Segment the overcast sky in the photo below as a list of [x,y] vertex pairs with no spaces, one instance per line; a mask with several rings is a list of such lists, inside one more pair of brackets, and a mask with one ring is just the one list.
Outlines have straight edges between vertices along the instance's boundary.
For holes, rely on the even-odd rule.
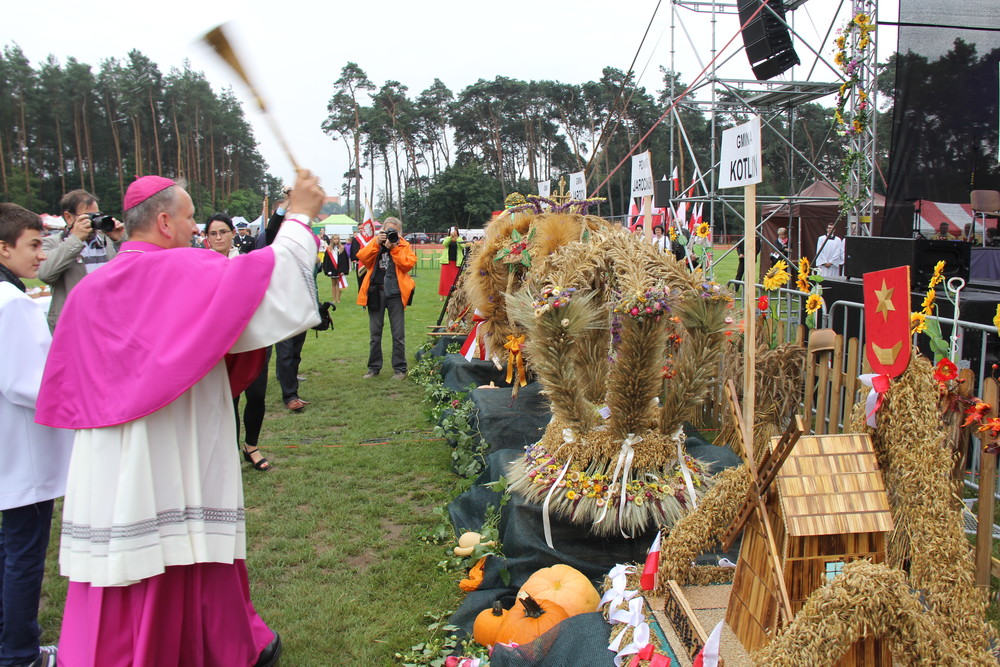
[[[551,79],[574,84],[599,79],[604,65],[627,70],[657,5],[656,0],[550,2],[535,0],[508,0],[502,3],[437,0],[419,3],[382,0],[330,3],[248,0],[239,3],[186,0],[144,5],[118,0],[4,2],[0,44],[18,43],[36,68],[51,53],[64,63],[69,55],[98,69],[100,61],[111,56],[124,59],[131,48],[138,48],[167,72],[189,60],[193,69],[203,71],[217,92],[230,84],[241,100],[272,173],[290,182],[293,170],[240,82],[199,41],[201,34],[224,21],[261,94],[266,99],[300,163],[318,173],[330,194],[339,193],[342,175],[348,166],[346,148],[320,131],[334,82],[345,62],[356,61],[378,87],[391,78],[405,84],[414,98],[438,77],[455,92],[481,78]],[[709,15],[677,8],[675,67],[689,83],[710,58]],[[672,3],[663,0],[636,65],[641,84],[653,93],[660,88],[659,65],[670,66]],[[833,47],[821,37],[845,21],[850,4],[834,17],[840,1],[812,0],[793,13],[796,30],[829,58]],[[720,49],[738,30],[737,16],[722,16],[718,24],[715,41]],[[744,56],[738,53],[726,66],[727,78],[752,78]],[[833,81],[833,74],[821,70],[814,77]],[[812,57],[806,48],[797,48],[805,63]],[[796,70],[795,79],[806,78],[806,66]],[[738,37],[727,53],[742,45]]]

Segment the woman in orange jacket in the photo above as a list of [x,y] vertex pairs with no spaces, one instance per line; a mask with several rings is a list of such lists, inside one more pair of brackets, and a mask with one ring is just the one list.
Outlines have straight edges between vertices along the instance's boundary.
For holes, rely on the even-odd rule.
[[358,305],[366,306],[369,314],[370,348],[367,373],[362,377],[371,379],[380,373],[383,361],[381,341],[386,312],[388,312],[392,339],[392,365],[395,379],[405,378],[407,370],[404,310],[411,301],[415,284],[409,273],[416,264],[416,256],[411,246],[402,236],[402,222],[394,217],[388,217],[373,240],[357,252],[358,261],[366,269],[357,300]]

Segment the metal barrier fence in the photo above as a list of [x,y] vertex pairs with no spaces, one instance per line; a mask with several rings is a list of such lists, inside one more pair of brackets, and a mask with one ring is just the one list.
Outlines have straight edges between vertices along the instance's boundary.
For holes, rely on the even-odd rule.
[[[770,315],[779,325],[777,329],[778,337],[777,343],[787,343],[795,340],[797,326],[805,326],[805,303],[810,293],[788,288],[781,288],[769,291],[765,290],[762,284],[756,283],[758,296],[768,295]],[[727,285],[735,295],[735,305],[742,313],[745,281],[729,280]],[[817,315],[817,323],[826,321],[827,315],[827,309],[825,301]],[[777,297],[772,296],[776,290]]]

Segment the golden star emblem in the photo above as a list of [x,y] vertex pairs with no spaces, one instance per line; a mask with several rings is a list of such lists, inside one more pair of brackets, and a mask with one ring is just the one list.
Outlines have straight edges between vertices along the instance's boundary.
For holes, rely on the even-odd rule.
[[885,322],[888,318],[888,312],[896,310],[892,301],[894,288],[888,288],[883,278],[881,289],[874,291],[878,301],[876,312],[882,314]]

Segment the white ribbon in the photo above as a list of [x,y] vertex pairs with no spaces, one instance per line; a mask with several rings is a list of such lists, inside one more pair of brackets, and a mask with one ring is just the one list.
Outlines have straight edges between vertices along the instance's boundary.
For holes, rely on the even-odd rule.
[[[634,628],[633,641],[625,647],[618,651],[609,645],[609,650],[616,650],[617,654],[614,659],[615,667],[621,667],[626,657],[638,653],[650,643],[650,631],[647,623],[643,622]],[[622,631],[617,639],[623,636],[626,632]]]
[[619,603],[627,601],[638,595],[638,591],[632,591],[626,590],[628,574],[637,571],[634,566],[623,565],[619,564],[609,572],[608,576],[611,580],[611,586],[604,594],[599,604],[599,608],[605,607],[603,605],[610,603],[610,608],[615,609]]
[[[552,540],[549,510],[550,500],[567,472],[573,457],[571,453],[557,477],[551,485],[543,503],[542,509],[543,517],[543,530],[546,543],[548,547],[554,549],[554,545]],[[575,437],[571,428],[565,428],[563,431],[564,444],[570,444],[575,442]]]
[[[622,473],[620,488],[620,499],[618,516],[620,529],[623,536],[627,538],[632,537],[625,533],[622,523],[626,498],[626,482],[634,457],[633,445],[642,441],[642,437],[629,432],[627,439],[623,441],[611,480],[613,482],[618,479],[619,472]],[[607,513],[608,506],[613,499],[613,494],[609,494],[608,500],[603,509],[600,517],[594,523],[602,523]]]
[[684,456],[684,451],[682,447],[682,443],[684,439],[683,428],[680,424],[672,438],[676,445],[678,462],[688,493],[693,509],[697,508],[697,499],[690,470],[687,466]]
[[616,623],[624,623],[632,627],[636,627],[645,620],[643,610],[644,600],[640,597],[634,597],[629,600],[627,609],[617,609],[612,611],[609,615],[609,621]]
[[864,385],[873,390],[868,393],[865,405],[866,423],[870,428],[875,428],[877,423],[874,411],[877,403],[878,394],[873,387],[873,380],[878,374],[872,373],[859,375],[858,378]]

